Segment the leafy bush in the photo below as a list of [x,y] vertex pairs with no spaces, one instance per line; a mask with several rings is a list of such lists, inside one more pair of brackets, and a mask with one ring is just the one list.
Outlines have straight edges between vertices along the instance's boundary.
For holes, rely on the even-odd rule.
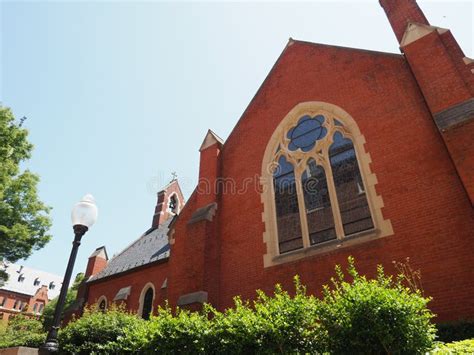
[[254,302],[243,301],[238,297],[234,299],[234,307],[223,312],[218,311],[209,305],[205,305],[202,312],[192,312],[178,309],[173,310],[167,305],[158,309],[157,315],[145,321],[121,309],[110,309],[105,313],[99,312],[97,308],[87,310],[81,319],[72,322],[60,332],[60,344],[62,353],[85,354],[93,353],[110,354],[114,353],[157,354],[216,354],[231,353],[266,354],[283,353],[380,354],[424,353],[434,347],[435,327],[430,321],[433,315],[426,307],[429,301],[416,286],[416,281],[403,273],[393,281],[379,265],[377,278],[371,281],[358,274],[353,259],[349,258],[348,272],[352,281],[346,281],[340,266],[336,266],[336,277],[332,279],[332,287],[325,286],[322,300],[306,294],[306,289],[295,276],[295,293],[293,297],[277,285],[272,296],[257,290],[257,298]]
[[460,321],[459,322],[451,323],[437,324],[438,334],[438,340],[445,342],[452,342],[461,340],[474,338],[474,321]]
[[137,333],[136,328],[143,328],[145,321],[133,314],[127,312],[121,307],[112,307],[106,312],[99,311],[97,307],[94,306],[90,308],[86,308],[82,317],[71,322],[59,332],[59,336],[60,352],[70,354],[108,354],[125,353],[130,350],[126,348],[127,342],[119,343],[122,337],[129,333]]
[[340,267],[336,266],[336,277],[331,279],[333,287],[324,286],[323,300],[318,308],[318,316],[322,328],[326,333],[326,350],[333,354],[341,354],[346,353],[373,354],[388,353],[393,354],[408,353],[412,354],[423,353],[432,349],[435,336],[435,327],[430,321],[434,316],[426,306],[430,299],[424,297],[419,289],[414,290],[404,285],[403,281],[407,279],[407,275],[401,274],[394,282],[391,276],[385,276],[383,268],[379,265],[377,269],[377,279],[367,280],[365,276],[359,275],[354,265],[354,259],[349,256],[347,272],[352,278],[352,282],[345,281],[345,276]]
[[36,319],[27,317],[23,315],[19,314],[9,318],[9,322],[7,326],[0,329],[0,348],[4,348],[21,346],[38,347],[45,342],[46,334],[43,330],[42,323]]
[[274,295],[270,297],[261,291],[257,291],[257,299],[251,304],[242,302],[238,297],[234,299],[235,307],[223,313],[214,312],[213,325],[213,333],[214,341],[210,343],[210,349],[220,353],[258,353],[262,354],[287,353],[314,353],[320,351],[321,335],[316,316],[319,300],[306,294],[306,288],[301,285],[299,278],[295,277],[294,281],[295,287],[295,297],[291,296],[278,285],[275,288]]
[[429,353],[434,355],[465,354],[474,354],[474,339],[465,340],[449,343],[444,344],[440,342],[435,349]]
[[152,354],[159,353],[163,354],[184,353],[188,354],[205,352],[206,344],[206,337],[209,332],[209,321],[204,313],[193,312],[177,309],[174,316],[170,307],[159,307],[157,316],[152,316],[147,325],[145,335],[138,329],[139,335],[134,334],[130,337],[125,338],[122,342],[130,343],[130,338],[140,338],[143,345],[138,352],[141,354]]
[[[169,307],[159,308],[157,316],[150,319],[146,335],[139,335],[143,340],[144,347],[140,349],[140,353],[154,354],[193,353],[256,353],[263,354],[307,352],[315,353],[319,349],[318,344],[319,335],[317,321],[315,316],[318,300],[311,296],[306,296],[306,290],[295,277],[296,294],[293,298],[277,284],[272,298],[259,290],[258,297],[253,303],[244,302],[238,297],[234,299],[235,307],[221,313],[208,304],[201,313],[177,309],[174,315]],[[138,335],[134,334],[129,336],[136,339]]]

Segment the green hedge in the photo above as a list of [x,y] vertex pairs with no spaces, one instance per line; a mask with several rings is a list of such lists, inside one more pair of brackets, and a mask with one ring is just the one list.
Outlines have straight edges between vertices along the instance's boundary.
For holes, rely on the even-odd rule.
[[474,338],[474,321],[457,321],[459,322],[437,324],[438,339],[443,342],[452,342],[461,340]]
[[432,348],[435,337],[436,328],[430,321],[435,315],[426,307],[431,298],[425,298],[420,290],[406,287],[414,283],[406,282],[408,277],[412,276],[402,274],[395,280],[390,276],[386,276],[382,267],[378,266],[376,279],[367,280],[365,276],[359,275],[354,265],[354,260],[350,256],[347,270],[352,282],[347,282],[340,266],[336,266],[336,277],[332,279],[332,287],[324,286],[323,298],[318,307],[318,320],[325,333],[324,338],[327,342],[326,350],[333,354],[346,354],[350,348],[351,354],[411,354],[424,353]]
[[144,331],[146,322],[135,314],[130,313],[126,311],[121,307],[116,307],[112,306],[107,312],[100,311],[96,305],[90,308],[86,308],[82,317],[71,322],[59,332],[58,338],[60,347],[60,353],[65,354],[112,354],[132,352],[141,347],[142,344],[135,345],[131,338],[128,343],[121,341],[128,334],[139,334]]
[[[431,322],[433,315],[427,307],[429,301],[404,272],[395,279],[385,274],[380,266],[376,279],[369,279],[358,274],[353,259],[349,258],[346,275],[338,265],[330,286],[324,286],[323,298],[319,299],[306,293],[306,289],[295,276],[295,290],[290,294],[277,285],[271,296],[258,290],[256,301],[250,302],[235,298],[234,307],[221,313],[208,304],[200,313],[166,307],[158,308],[157,315],[146,321],[122,309],[113,307],[106,312],[100,312],[96,307],[86,310],[82,317],[69,323],[59,334],[60,350],[63,354],[221,354],[229,353],[262,354],[285,353],[378,354],[420,354],[428,352],[435,347],[435,327]],[[25,333],[38,334],[44,339],[42,330],[36,329]],[[436,351],[450,345],[438,343]]]
[[474,354],[474,339],[469,339],[467,340],[459,341],[445,344],[441,343],[437,344],[434,350],[431,351],[430,354],[437,355],[465,354]]

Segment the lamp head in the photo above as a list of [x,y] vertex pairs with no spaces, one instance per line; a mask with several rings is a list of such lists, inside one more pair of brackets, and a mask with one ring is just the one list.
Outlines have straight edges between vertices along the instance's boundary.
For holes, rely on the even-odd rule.
[[73,226],[80,225],[90,228],[96,221],[98,216],[98,210],[94,198],[91,194],[87,194],[73,207],[71,215],[72,223]]

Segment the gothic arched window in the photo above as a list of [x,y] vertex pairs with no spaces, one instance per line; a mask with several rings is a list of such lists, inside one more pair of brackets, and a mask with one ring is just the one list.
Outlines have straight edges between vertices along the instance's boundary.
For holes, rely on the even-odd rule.
[[363,145],[365,141],[354,120],[344,111],[336,106],[318,102],[298,104],[282,121],[271,138],[266,150],[262,166],[263,201],[265,206],[264,219],[266,225],[264,239],[267,245],[267,253],[264,258],[264,265],[268,266],[310,255],[329,248],[339,247],[356,237],[379,237],[393,234],[390,221],[384,220],[381,213],[382,201],[375,191],[376,177],[369,169],[370,157],[364,150]]
[[106,296],[100,296],[97,302],[98,306],[98,307],[100,311],[105,312],[107,309],[107,300]]
[[149,287],[145,293],[144,295],[143,302],[142,314],[142,318],[148,320],[150,317],[152,311],[152,307],[154,295],[153,287]]

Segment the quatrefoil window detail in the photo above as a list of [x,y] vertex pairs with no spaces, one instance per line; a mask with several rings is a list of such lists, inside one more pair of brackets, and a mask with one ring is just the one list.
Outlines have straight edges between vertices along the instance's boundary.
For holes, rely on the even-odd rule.
[[304,115],[306,116],[301,117],[296,126],[290,129],[287,134],[287,138],[291,141],[289,142],[288,149],[292,151],[295,151],[300,148],[303,152],[307,152],[314,148],[317,141],[323,139],[327,133],[327,129],[323,125],[325,119],[323,115],[318,115],[314,117],[308,115]]

